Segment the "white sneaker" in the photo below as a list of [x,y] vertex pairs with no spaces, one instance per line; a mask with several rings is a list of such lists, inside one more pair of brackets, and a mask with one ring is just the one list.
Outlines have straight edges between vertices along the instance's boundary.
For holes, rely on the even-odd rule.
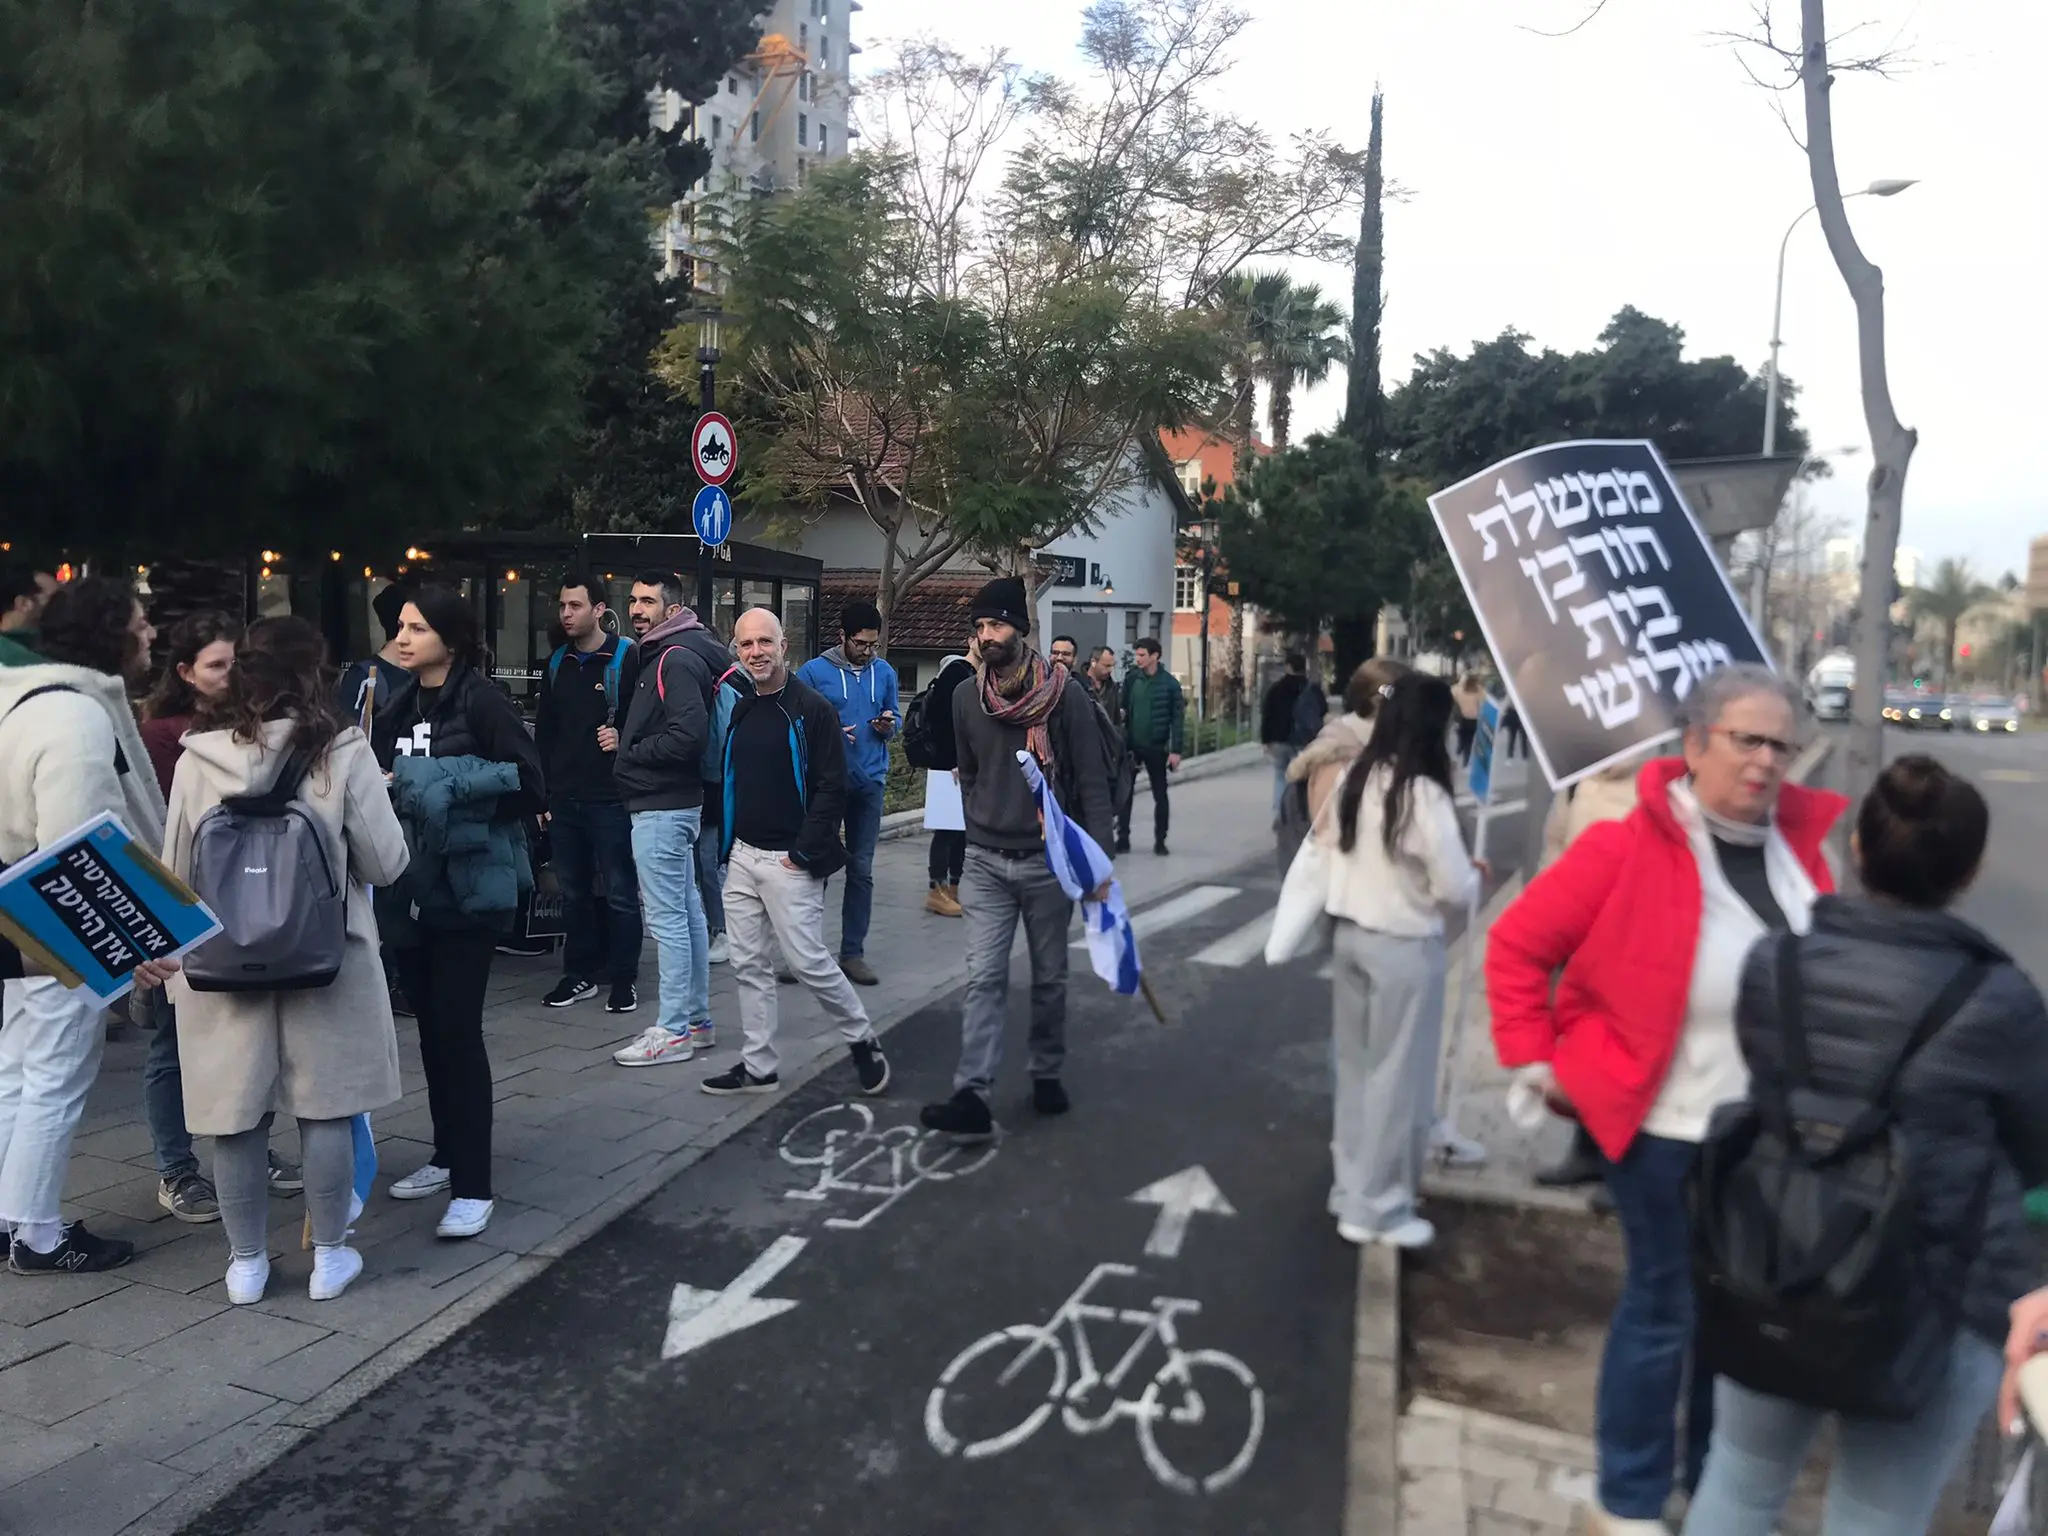
[[673,1062],[685,1062],[691,1059],[694,1053],[691,1035],[687,1032],[676,1035],[658,1024],[645,1030],[635,1041],[613,1054],[615,1063],[628,1067],[645,1067]]
[[448,1169],[430,1163],[394,1182],[389,1189],[390,1197],[400,1200],[416,1200],[426,1198],[446,1190],[451,1186],[452,1176]]
[[309,1297],[316,1302],[339,1298],[353,1281],[362,1273],[364,1262],[359,1252],[343,1244],[330,1247],[316,1247],[313,1269],[309,1285]]
[[1387,1230],[1375,1230],[1352,1223],[1340,1221],[1337,1225],[1339,1236],[1345,1241],[1360,1246],[1376,1243],[1404,1249],[1416,1249],[1428,1246],[1434,1240],[1435,1228],[1427,1220],[1416,1217]]
[[452,1199],[446,1212],[437,1227],[437,1236],[444,1238],[468,1238],[481,1234],[488,1226],[494,1210],[494,1200]]
[[727,936],[722,932],[711,937],[707,950],[708,964],[729,964],[730,954]]
[[270,1270],[269,1257],[265,1254],[250,1259],[232,1258],[224,1278],[231,1305],[246,1306],[260,1302],[264,1297]]
[[1594,1536],[1669,1536],[1669,1529],[1662,1520],[1626,1518],[1612,1515],[1595,1506],[1586,1511],[1586,1529]]
[[1431,1127],[1430,1152],[1448,1167],[1465,1168],[1476,1168],[1486,1165],[1489,1155],[1485,1145],[1461,1134],[1453,1123],[1446,1119],[1440,1119]]

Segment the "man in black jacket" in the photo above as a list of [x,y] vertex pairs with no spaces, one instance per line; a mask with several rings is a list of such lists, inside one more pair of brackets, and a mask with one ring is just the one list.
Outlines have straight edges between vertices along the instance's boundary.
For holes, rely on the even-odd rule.
[[924,1106],[921,1123],[963,1141],[984,1140],[994,1133],[989,1098],[1000,1067],[1006,1019],[1011,946],[1020,919],[1025,927],[1032,969],[1030,1060],[1034,1105],[1040,1114],[1063,1114],[1070,1105],[1062,1082],[1071,901],[1048,866],[1037,798],[1016,757],[1027,749],[1037,757],[1067,816],[1107,851],[1114,830],[1110,755],[1102,738],[1097,707],[1081,683],[1037,655],[1029,645],[1029,601],[1021,580],[1004,578],[986,584],[972,606],[983,671],[952,695],[968,849],[962,881],[962,903],[967,916],[969,982],[964,1004],[962,1052],[950,1101]]
[[[561,980],[542,999],[548,1007],[566,1007],[595,994],[600,974],[609,982],[608,1013],[634,1012],[642,927],[630,821],[613,778],[620,732],[636,673],[633,642],[606,629],[609,596],[601,580],[575,572],[560,587],[558,614],[567,641],[549,657],[540,691],[535,732],[549,791],[549,822],[552,865],[563,891],[567,929]],[[601,913],[596,892],[602,880],[605,907]]]
[[716,678],[707,657],[718,650],[691,609],[683,606],[680,580],[673,572],[649,571],[634,577],[630,611],[639,636],[637,670],[618,744],[614,782],[628,815],[646,925],[658,948],[659,1000],[657,1020],[613,1056],[620,1066],[643,1067],[685,1061],[716,1043],[709,1005],[708,929],[697,877],[696,847],[701,832],[703,795],[702,758],[709,726],[709,703]]
[[733,640],[753,688],[734,708],[724,756],[725,837],[729,860],[725,894],[731,962],[738,988],[744,1047],[740,1063],[702,1083],[703,1092],[718,1095],[771,1093],[779,1087],[778,1014],[773,947],[778,943],[792,971],[840,1027],[863,1094],[880,1094],[889,1084],[890,1070],[861,1001],[824,938],[825,880],[848,860],[840,838],[846,791],[845,744],[836,707],[790,672],[781,622],[770,609],[754,608],[740,616]]
[[1313,738],[1328,710],[1321,689],[1308,678],[1306,657],[1300,653],[1289,653],[1285,658],[1286,673],[1269,687],[1262,703],[1260,739],[1273,766],[1275,778],[1273,810],[1277,817],[1287,784],[1286,771],[1297,752]]

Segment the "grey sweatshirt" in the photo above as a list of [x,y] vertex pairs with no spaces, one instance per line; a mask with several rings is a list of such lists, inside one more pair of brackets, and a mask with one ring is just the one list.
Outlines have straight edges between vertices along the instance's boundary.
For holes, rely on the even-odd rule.
[[[972,677],[953,691],[952,703],[968,844],[996,850],[1029,851],[1044,847],[1036,798],[1016,760],[1016,753],[1027,748],[1026,729],[998,722],[986,713],[978,680]],[[1079,682],[1071,677],[1048,726],[1056,764],[1049,777],[1062,809],[1107,852],[1113,847],[1114,821],[1107,757],[1101,739],[1096,708]]]

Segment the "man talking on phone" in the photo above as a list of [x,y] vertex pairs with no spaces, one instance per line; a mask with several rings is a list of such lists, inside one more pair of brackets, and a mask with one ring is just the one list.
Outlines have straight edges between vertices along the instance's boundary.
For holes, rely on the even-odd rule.
[[796,676],[834,706],[845,743],[844,837],[848,859],[839,959],[843,973],[857,985],[874,986],[880,979],[863,957],[873,904],[873,861],[879,834],[889,762],[888,740],[897,730],[899,715],[899,680],[891,664],[877,655],[882,620],[874,603],[858,600],[846,604],[841,616],[842,642],[801,667]]

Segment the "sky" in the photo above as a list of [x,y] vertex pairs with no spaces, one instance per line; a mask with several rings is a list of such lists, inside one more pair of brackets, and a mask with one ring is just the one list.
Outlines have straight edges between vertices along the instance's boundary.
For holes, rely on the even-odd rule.
[[[1752,0],[1615,0],[1572,36],[1545,37],[1582,19],[1592,0],[1419,0],[1352,6],[1333,0],[1245,0],[1253,16],[1223,86],[1230,108],[1278,135],[1319,127],[1362,149],[1373,83],[1386,91],[1386,173],[1412,196],[1386,209],[1386,386],[1393,388],[1423,350],[1468,347],[1511,326],[1560,351],[1585,348],[1624,303],[1682,326],[1692,355],[1731,355],[1758,372],[1767,356],[1778,242],[1812,198],[1804,156],[1718,32],[1748,25]],[[1910,62],[1896,78],[1841,76],[1833,93],[1838,168],[1845,190],[1887,177],[1919,182],[1894,198],[1859,197],[1847,204],[1860,243],[1886,275],[1890,380],[1898,417],[1920,434],[1906,489],[1904,542],[1932,559],[1965,557],[1983,579],[2025,570],[2028,539],[2048,532],[2048,493],[2032,459],[2048,410],[2048,308],[2038,284],[2048,271],[2048,133],[2041,128],[2039,61],[2048,54],[2048,5],[2036,0],[1832,0],[1830,29],[1870,23],[1849,45],[1898,43]],[[1817,452],[1853,448],[1815,499],[1853,535],[1860,529],[1869,440],[1860,401],[1854,309],[1811,216],[1791,236],[1785,275],[1782,372],[1800,387],[1799,415]],[[946,0],[867,0],[854,25],[867,68],[885,63],[891,40],[929,34],[972,52],[999,45],[1029,68],[1078,77],[1081,3],[1071,0],[1016,6]],[[1342,376],[1296,403],[1297,434],[1332,424],[1343,403]],[[1349,271],[1303,265],[1299,275],[1348,300]],[[1797,31],[1797,3],[1776,0],[1779,25]]]

